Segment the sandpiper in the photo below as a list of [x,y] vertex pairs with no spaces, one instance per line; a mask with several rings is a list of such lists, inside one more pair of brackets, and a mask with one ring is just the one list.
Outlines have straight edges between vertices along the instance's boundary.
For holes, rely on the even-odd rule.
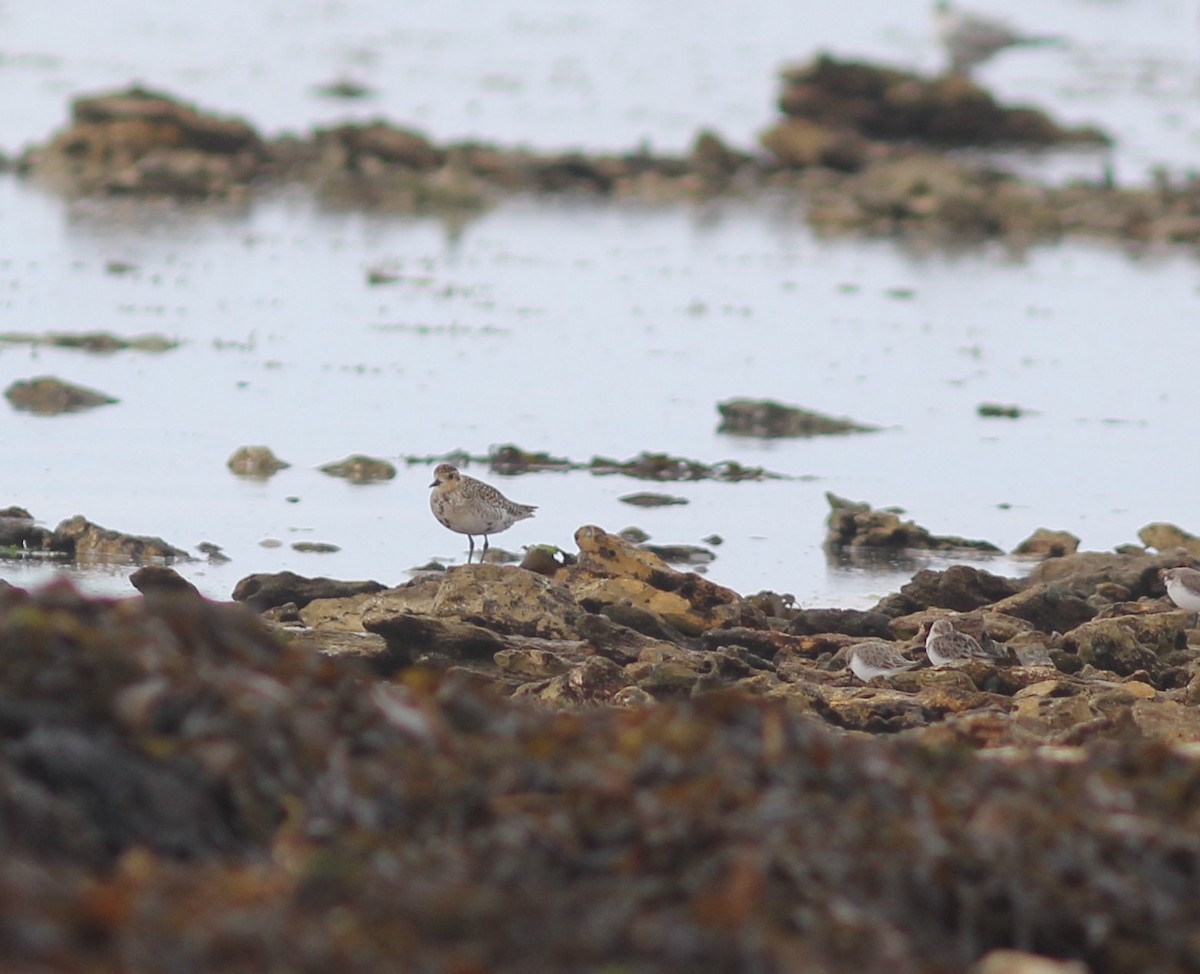
[[847,665],[857,678],[865,682],[877,676],[891,677],[918,666],[920,662],[906,659],[890,644],[881,640],[868,640],[851,647],[847,653]]
[[1185,567],[1167,569],[1161,574],[1169,597],[1176,606],[1190,613],[1200,613],[1200,571]]
[[948,0],[936,0],[934,13],[937,36],[950,57],[950,68],[952,72],[961,74],[986,61],[1000,51],[1015,46],[1057,45],[1065,43],[1064,37],[1024,34],[1014,29],[1004,21],[980,16],[958,9]]
[[1001,648],[989,639],[993,649],[992,653],[984,649],[976,639],[969,634],[955,630],[952,623],[947,619],[938,619],[930,626],[925,644],[928,657],[933,667],[942,667],[951,663],[974,659],[990,662],[997,662]]
[[516,522],[534,515],[537,506],[519,504],[511,501],[492,486],[460,473],[451,463],[441,463],[435,468],[430,499],[431,510],[437,520],[450,530],[467,535],[469,540],[468,564],[470,564],[474,549],[474,535],[483,535],[482,559],[488,548],[488,536],[506,530]]

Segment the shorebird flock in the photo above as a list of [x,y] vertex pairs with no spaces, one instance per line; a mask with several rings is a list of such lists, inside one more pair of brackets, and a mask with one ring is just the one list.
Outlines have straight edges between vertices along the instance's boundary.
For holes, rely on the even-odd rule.
[[[926,656],[932,668],[940,668],[972,660],[977,660],[993,664],[1014,658],[1008,648],[995,642],[984,627],[980,639],[955,629],[951,620],[943,618],[930,623],[924,643]],[[856,677],[865,682],[876,677],[890,678],[921,665],[923,660],[907,658],[892,644],[882,640],[867,640],[852,646],[843,653],[846,665]]]

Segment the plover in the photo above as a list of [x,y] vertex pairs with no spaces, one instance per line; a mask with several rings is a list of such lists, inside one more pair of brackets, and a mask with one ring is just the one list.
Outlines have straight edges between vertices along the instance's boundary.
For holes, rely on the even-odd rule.
[[871,640],[853,645],[847,652],[847,665],[857,678],[865,682],[877,676],[891,677],[918,666],[920,662],[906,659],[890,644],[881,640]]
[[518,521],[533,516],[537,506],[519,504],[511,501],[492,486],[460,473],[454,465],[442,462],[435,468],[430,499],[431,510],[437,520],[450,530],[467,535],[469,540],[468,564],[470,564],[474,549],[474,535],[483,535],[482,559],[488,548],[488,536],[506,530]]
[[965,73],[975,66],[986,61],[1000,51],[1015,46],[1059,45],[1065,43],[1065,39],[1057,36],[1024,34],[1016,30],[1003,21],[980,16],[958,9],[948,0],[936,0],[934,12],[936,30],[939,40],[949,55],[951,72]]
[[1200,571],[1191,568],[1181,567],[1166,570],[1161,574],[1169,597],[1176,606],[1190,613],[1200,613]]
[[938,619],[930,626],[925,645],[927,654],[932,665],[938,667],[970,659],[976,659],[995,663],[1001,656],[1001,648],[989,639],[994,651],[990,652],[984,649],[976,639],[967,633],[957,631],[948,619]]

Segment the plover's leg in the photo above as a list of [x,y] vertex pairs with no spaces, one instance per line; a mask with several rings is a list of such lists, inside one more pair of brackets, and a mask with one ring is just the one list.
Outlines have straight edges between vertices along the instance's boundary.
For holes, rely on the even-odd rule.
[[483,540],[483,546],[481,556],[481,564],[484,559],[489,546],[488,535],[484,533]]
[[471,561],[474,549],[474,543],[473,536],[468,535],[469,544],[468,565],[471,564]]

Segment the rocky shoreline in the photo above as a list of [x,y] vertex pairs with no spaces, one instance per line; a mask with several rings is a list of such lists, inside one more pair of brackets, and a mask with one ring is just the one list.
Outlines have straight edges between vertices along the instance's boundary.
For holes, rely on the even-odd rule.
[[[1200,634],[1164,596],[1161,570],[1200,562],[1184,548],[1045,556],[1023,580],[962,566],[920,573],[868,612],[800,606],[779,593],[738,594],[590,525],[577,531],[578,552],[522,567],[482,564],[424,573],[397,587],[280,575],[244,578],[229,604],[206,601],[167,567],[142,567],[131,579],[143,594],[125,599],[83,598],[64,580],[34,592],[0,588],[0,844],[0,893],[10,905],[0,933],[6,958],[30,969],[78,961],[96,970],[210,970],[278,969],[409,970],[882,971],[1191,971],[1200,919],[1200,852],[1192,797],[1200,788]],[[881,638],[917,659],[923,629],[940,617],[1008,645],[1012,663],[923,668],[863,684],[841,665],[847,647]],[[1158,540],[1186,537],[1153,524]]]
[[[573,551],[535,546],[517,564],[429,565],[401,585],[276,573],[246,575],[225,602],[205,599],[181,573],[195,556],[160,538],[129,535],[75,516],[49,530],[16,506],[0,512],[0,557],[138,565],[128,598],[86,597],[64,579],[29,592],[0,581],[0,954],[12,970],[448,972],[855,972],[859,974],[1181,974],[1195,970],[1200,923],[1200,629],[1165,595],[1163,570],[1200,566],[1200,539],[1171,524],[1147,524],[1135,546],[1085,553],[1071,534],[1041,529],[1016,548],[1031,570],[1014,579],[963,564],[920,572],[866,611],[798,604],[787,592],[740,593],[677,565],[711,559],[710,549],[655,548],[590,524],[578,528]],[[1040,186],[969,159],[960,148],[1104,151],[1104,132],[1066,129],[1037,111],[1004,105],[970,82],[824,58],[784,73],[779,118],[752,153],[701,132],[688,155],[544,153],[471,143],[444,145],[386,120],[276,138],[144,88],[75,100],[69,127],[14,160],[15,173],[70,196],[160,198],[179,205],[237,203],[291,185],[334,207],[463,214],[515,193],[572,194],[653,204],[770,194],[825,233],[883,235],[936,244],[995,238],[1015,247],[1073,234],[1146,246],[1200,242],[1200,184]],[[989,541],[935,534],[897,512],[830,495],[826,553],[840,563],[930,551],[996,553]],[[770,470],[656,454],[582,461],[505,446],[477,459],[504,473],[575,470],[653,482],[774,480]],[[754,399],[719,403],[723,433],[760,438],[873,434],[875,427]],[[41,415],[113,405],[113,397],[41,375],[6,390],[13,407]],[[929,667],[921,647],[935,620],[1006,647],[1008,659]],[[880,639],[917,667],[864,683],[844,664],[851,648]],[[126,347],[104,333],[9,334],[0,341],[107,352]],[[393,479],[392,463],[354,453],[318,469],[356,484]],[[289,465],[264,446],[245,446],[227,460],[233,475],[264,479]],[[643,491],[621,499],[636,506],[681,500]],[[173,343],[145,335],[132,349],[168,353]],[[1020,407],[984,404],[988,415],[1017,418]]]
[[300,136],[266,137],[241,120],[214,115],[160,92],[139,88],[75,99],[70,124],[44,144],[28,148],[12,164],[18,175],[71,196],[134,196],[190,201],[243,201],[272,188],[301,185],[327,206],[401,212],[468,213],[512,194],[576,194],[653,204],[778,193],[780,206],[793,206],[821,233],[893,236],[936,244],[998,239],[1017,247],[1076,235],[1143,245],[1193,244],[1200,240],[1200,190],[1193,179],[1141,189],[1116,187],[1105,177],[1056,188],[1020,178],[953,151],[966,148],[1024,152],[1053,150],[1096,151],[1099,174],[1110,137],[1096,129],[1067,129],[1033,108],[1000,105],[990,93],[961,76],[932,77],[824,56],[783,73],[778,122],[760,135],[762,151],[735,150],[712,131],[700,132],[687,155],[547,153],[470,142],[439,145],[420,132],[386,120],[332,127]]

